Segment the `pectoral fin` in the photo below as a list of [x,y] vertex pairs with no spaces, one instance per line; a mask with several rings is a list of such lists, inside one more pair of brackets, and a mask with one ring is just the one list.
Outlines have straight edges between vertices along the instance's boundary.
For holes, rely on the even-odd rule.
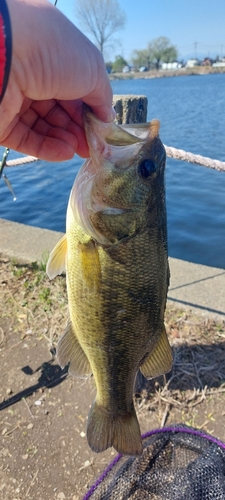
[[96,290],[97,292],[100,288],[101,280],[101,269],[100,265],[98,252],[94,241],[91,238],[87,243],[83,244],[84,243],[78,243],[78,248],[80,252],[80,262],[82,271],[82,275],[85,282],[90,290],[92,291]]
[[143,375],[148,379],[150,379],[166,373],[170,371],[172,366],[172,353],[164,326],[159,340],[155,347],[148,356],[141,366],[140,369]]
[[60,365],[63,369],[69,362],[69,373],[77,377],[86,378],[92,374],[92,371],[87,357],[79,343],[73,330],[71,322],[69,322],[62,337],[59,340],[57,347],[57,355]]
[[46,270],[47,274],[51,280],[57,276],[65,272],[66,266],[67,240],[66,235],[64,235],[59,241],[56,245],[51,253],[47,263]]

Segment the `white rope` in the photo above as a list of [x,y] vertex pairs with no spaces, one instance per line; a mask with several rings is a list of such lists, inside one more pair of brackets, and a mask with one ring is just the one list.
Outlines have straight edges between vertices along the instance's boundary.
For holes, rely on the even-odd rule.
[[[219,171],[225,171],[225,162],[205,157],[188,152],[178,149],[164,145],[166,152],[168,157],[187,162],[200,165],[206,167],[218,170]],[[30,155],[26,157],[20,158],[13,160],[8,160],[6,163],[6,167],[11,167],[25,164],[36,161],[39,159]]]
[[28,163],[33,162],[38,160],[38,158],[31,156],[28,156],[20,158],[13,160],[9,160],[7,161],[5,166],[8,167],[10,167],[22,165]]
[[225,162],[224,162],[199,155],[195,155],[195,154],[171,147],[164,145],[166,152],[167,156],[175,159],[188,162],[210,168],[215,169],[219,171],[225,171]]

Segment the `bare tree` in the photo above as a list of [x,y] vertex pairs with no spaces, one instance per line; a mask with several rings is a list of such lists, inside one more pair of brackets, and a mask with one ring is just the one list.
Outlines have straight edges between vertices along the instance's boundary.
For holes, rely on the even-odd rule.
[[77,16],[84,28],[86,28],[92,36],[93,40],[97,45],[103,55],[105,48],[115,41],[114,34],[125,25],[125,14],[122,10],[117,0],[76,0],[75,7],[76,5],[76,12]]

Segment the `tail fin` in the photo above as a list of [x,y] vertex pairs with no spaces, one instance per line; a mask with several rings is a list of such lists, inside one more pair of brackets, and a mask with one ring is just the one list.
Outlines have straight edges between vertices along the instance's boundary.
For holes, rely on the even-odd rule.
[[109,414],[108,410],[103,407],[99,406],[96,400],[92,405],[89,415],[87,426],[87,437],[88,443],[91,449],[96,452],[101,452],[112,446],[120,453],[134,456],[141,455],[143,450],[139,425],[134,408],[131,413],[121,416],[113,416]]

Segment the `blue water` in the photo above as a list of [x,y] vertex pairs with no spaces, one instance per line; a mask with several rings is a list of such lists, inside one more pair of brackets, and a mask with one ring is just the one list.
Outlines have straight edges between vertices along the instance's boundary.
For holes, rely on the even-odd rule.
[[[218,75],[190,76],[145,80],[115,81],[111,83],[115,94],[142,94],[148,96],[148,119],[159,118],[161,122],[161,138],[164,144],[225,161],[225,74]],[[203,167],[168,159],[166,171],[167,181],[167,202],[168,224],[169,256],[211,266],[225,268],[225,172],[217,172]],[[6,170],[17,197],[15,203],[2,178],[0,182],[0,217],[32,225],[61,231],[65,231],[65,219],[68,196],[76,174],[83,161],[78,156],[62,164],[40,162]],[[10,152],[10,159],[22,156],[15,152]],[[0,159],[4,149],[0,147]]]

